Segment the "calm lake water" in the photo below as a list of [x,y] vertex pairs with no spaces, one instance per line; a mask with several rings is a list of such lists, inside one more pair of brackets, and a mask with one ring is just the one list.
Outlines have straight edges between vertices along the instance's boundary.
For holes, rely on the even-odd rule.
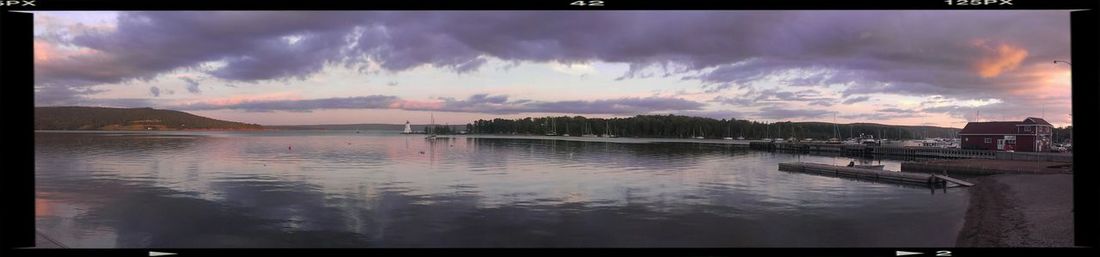
[[[463,138],[427,141],[420,135],[407,136],[386,132],[325,131],[269,131],[261,132],[160,132],[108,133],[40,132],[35,134],[36,222],[38,231],[70,247],[644,247],[802,247],[953,246],[969,201],[965,189],[941,191],[778,171],[777,163],[795,160],[844,165],[850,158],[761,152],[722,145],[678,143],[631,144],[499,138]],[[877,160],[891,170],[898,170],[899,161]]]

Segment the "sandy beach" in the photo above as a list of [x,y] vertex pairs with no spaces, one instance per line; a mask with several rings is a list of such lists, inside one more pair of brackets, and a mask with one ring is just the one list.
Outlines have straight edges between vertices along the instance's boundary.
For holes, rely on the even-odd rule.
[[965,216],[966,221],[957,239],[956,246],[963,247],[1073,247],[1073,227],[1072,174],[1052,174],[1050,175],[996,175],[972,178],[968,181],[978,184],[971,189],[970,205]]

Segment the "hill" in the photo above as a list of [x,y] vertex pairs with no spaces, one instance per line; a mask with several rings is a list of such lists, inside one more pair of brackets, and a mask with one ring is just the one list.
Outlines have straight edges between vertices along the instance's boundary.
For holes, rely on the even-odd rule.
[[257,124],[251,124],[213,119],[179,111],[148,108],[117,108],[95,107],[35,107],[34,114],[34,130],[257,130],[265,128]]

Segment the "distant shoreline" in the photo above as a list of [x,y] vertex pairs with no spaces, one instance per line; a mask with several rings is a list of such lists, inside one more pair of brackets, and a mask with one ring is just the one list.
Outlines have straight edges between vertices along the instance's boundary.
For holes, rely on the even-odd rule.
[[35,129],[34,132],[66,133],[77,132],[199,132],[208,131],[212,132],[227,131],[253,132],[268,131],[274,131],[271,129],[173,129],[151,130],[109,130],[93,129],[71,130],[47,129]]

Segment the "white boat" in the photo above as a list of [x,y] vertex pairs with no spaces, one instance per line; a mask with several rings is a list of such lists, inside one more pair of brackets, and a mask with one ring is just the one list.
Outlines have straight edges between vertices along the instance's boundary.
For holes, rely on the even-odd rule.
[[730,137],[724,137],[723,140],[734,140],[734,138]]
[[881,145],[881,142],[878,140],[868,138],[860,141],[859,143],[865,145]]

